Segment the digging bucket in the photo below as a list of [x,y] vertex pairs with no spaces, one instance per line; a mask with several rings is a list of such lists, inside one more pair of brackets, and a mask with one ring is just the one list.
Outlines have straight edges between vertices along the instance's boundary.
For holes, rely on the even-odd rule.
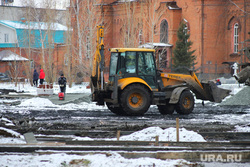
[[224,88],[219,88],[214,82],[210,81],[206,82],[208,83],[201,83],[205,91],[207,97],[209,101],[218,103],[222,102],[222,100],[230,94],[231,90],[223,89]]

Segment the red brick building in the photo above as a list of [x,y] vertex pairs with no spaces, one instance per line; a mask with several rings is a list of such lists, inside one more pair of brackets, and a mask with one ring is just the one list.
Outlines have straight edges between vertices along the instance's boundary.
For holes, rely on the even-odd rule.
[[[195,68],[197,72],[203,74],[203,78],[208,76],[204,74],[209,74],[210,78],[232,73],[231,66],[233,62],[242,63],[249,62],[241,48],[248,46],[247,39],[250,39],[248,32],[250,32],[250,0],[177,0],[173,1],[163,0],[134,0],[129,2],[124,0],[100,0],[91,2],[96,9],[93,23],[103,23],[105,27],[105,36],[104,40],[106,48],[107,62],[109,57],[107,48],[120,47],[138,47],[144,44],[153,44],[157,50],[157,54],[161,55],[159,59],[165,62],[164,69],[171,70],[171,63],[172,51],[175,46],[177,38],[177,31],[181,21],[185,21],[190,35],[190,39],[193,43],[192,50],[196,50],[194,54],[197,58]],[[86,8],[86,4],[82,4],[79,0],[79,9]],[[84,10],[80,10],[84,16],[88,15]],[[76,27],[76,23],[73,19],[72,25]],[[72,0],[75,5],[77,0]]]

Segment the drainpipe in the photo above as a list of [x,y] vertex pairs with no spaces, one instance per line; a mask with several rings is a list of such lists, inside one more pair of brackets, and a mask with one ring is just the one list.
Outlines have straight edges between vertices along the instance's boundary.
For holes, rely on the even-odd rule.
[[[248,12],[246,6],[246,0],[244,0],[244,10],[245,12],[244,16],[245,14],[244,21],[244,41],[246,41],[247,31],[246,25],[247,15]],[[244,59],[244,63],[246,63],[246,55],[245,53]],[[247,46],[246,44],[245,46]],[[243,45],[243,47],[244,47],[244,46]]]
[[201,22],[202,22],[201,25],[201,73],[202,75],[204,71],[203,67],[204,63],[204,0],[201,0]]

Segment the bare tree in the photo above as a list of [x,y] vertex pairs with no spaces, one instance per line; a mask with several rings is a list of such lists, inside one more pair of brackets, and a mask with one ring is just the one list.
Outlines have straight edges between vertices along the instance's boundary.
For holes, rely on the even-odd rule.
[[146,11],[145,16],[146,19],[145,24],[146,31],[150,32],[149,33],[149,42],[154,43],[155,41],[154,37],[158,34],[160,33],[156,31],[159,29],[159,28],[157,23],[159,22],[165,12],[164,10],[159,9],[159,0],[146,0],[145,3],[145,5],[147,9],[144,11]]
[[[54,58],[53,54],[54,48],[54,34],[56,30],[55,24],[56,20],[56,10],[54,10],[55,6],[55,1],[43,0],[43,4],[45,8],[44,9],[40,9],[36,8],[36,5],[34,0],[30,0],[26,1],[28,7],[26,9],[26,20],[28,27],[28,39],[27,41],[29,42],[27,50],[28,50],[28,58],[33,61],[33,56],[32,52],[34,49],[34,45],[30,42],[32,42],[31,37],[34,36],[34,31],[39,31],[39,38],[36,34],[36,42],[39,43],[40,47],[40,51],[35,54],[40,54],[40,60],[41,68],[43,68],[46,74],[46,76],[47,82],[51,83],[56,80],[56,74],[54,73],[58,72],[54,70]],[[29,73],[29,77],[31,80],[32,76],[32,73],[31,68],[28,73]],[[32,23],[32,21],[34,21],[37,23]]]
[[76,77],[76,82],[78,83],[82,82],[83,78],[85,78],[90,75],[91,70],[92,58],[95,51],[95,45],[96,37],[95,33],[96,29],[96,25],[100,25],[102,22],[101,18],[102,16],[100,9],[103,6],[99,3],[99,0],[73,0],[75,1],[71,1],[71,11],[74,16],[72,23],[72,27],[74,30],[73,35],[73,39],[77,39],[78,40],[74,41],[73,54],[74,52],[73,61],[75,62],[74,69],[72,72],[76,74],[75,79]]
[[137,9],[141,8],[141,1],[136,2],[128,0],[124,0],[121,5],[121,9],[122,9],[125,16],[125,19],[122,20],[122,25],[120,29],[120,32],[121,36],[120,41],[123,45],[125,47],[135,47],[139,45],[140,32],[141,34],[142,32],[143,26],[142,13],[141,12],[137,12]]

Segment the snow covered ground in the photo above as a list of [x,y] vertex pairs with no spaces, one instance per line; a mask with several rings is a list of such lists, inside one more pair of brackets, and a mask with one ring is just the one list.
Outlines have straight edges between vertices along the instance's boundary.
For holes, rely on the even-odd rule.
[[[189,166],[196,164],[181,159],[179,160],[162,160],[151,158],[147,158],[127,159],[114,152],[111,152],[103,154],[75,155],[76,154],[57,153],[46,155],[36,153],[32,154],[10,154],[0,153],[0,167],[10,166],[30,166],[34,167],[39,166],[51,167],[58,166],[71,166],[110,167],[114,166],[119,167],[148,167],[185,166]],[[76,109],[99,110],[106,109],[106,107],[97,106],[93,103],[87,103],[85,102],[78,104],[56,105],[47,99],[39,97],[33,97],[29,99],[23,99],[18,106],[5,106],[4,104],[14,100],[0,99],[0,107],[15,107],[27,109],[36,107],[42,111],[48,109],[48,108],[69,110]],[[159,140],[168,141],[176,141],[176,133],[175,128],[162,129],[159,127],[150,127],[126,136],[122,136],[119,140],[128,140],[155,141],[155,136],[159,136]],[[24,136],[7,128],[0,127],[0,131],[4,131],[12,135],[12,137],[0,137],[0,144],[25,144]],[[6,88],[7,89],[14,89],[18,92],[23,92],[23,94],[33,95],[37,95],[36,88],[26,83],[18,84],[17,88],[12,83],[0,83],[0,89]],[[185,128],[180,128],[180,141],[207,142],[202,136],[195,132],[186,130]],[[90,89],[86,89],[86,84],[84,85],[75,85],[71,88],[67,87],[67,93],[90,93]],[[250,164],[233,163],[229,164],[219,163],[202,163],[206,166],[245,166],[250,166]],[[243,86],[239,87],[239,85],[234,83],[230,84],[225,84],[219,87],[223,87],[232,90],[232,94],[235,94],[241,90]],[[236,129],[241,132],[250,131],[249,126],[237,126]],[[9,120],[2,117],[0,121],[11,127],[15,125]],[[83,138],[75,137],[75,140],[95,140],[90,138]],[[55,85],[54,92],[56,95],[59,90]],[[106,140],[116,140],[114,139],[103,139]],[[14,95],[19,93],[10,93]]]
[[63,167],[67,166],[74,167],[114,167],[112,166],[119,167],[154,167],[152,166],[159,167],[164,167],[187,166],[190,164],[195,164],[182,159],[176,160],[164,160],[149,158],[127,159],[123,157],[119,154],[114,152],[106,152],[108,153],[99,154],[77,155],[71,154],[61,153],[50,155],[43,155],[35,154],[31,155],[27,154],[13,155],[0,155],[0,167],[6,167],[6,166],[10,167],[14,166],[27,167]]
[[[0,167],[8,166],[9,167],[18,165],[19,166],[28,166],[32,167],[41,166],[47,167],[64,166],[80,166],[89,165],[89,167],[110,167],[114,166],[121,167],[139,167],[146,166],[165,167],[186,166],[191,165],[197,163],[192,163],[182,159],[174,160],[166,159],[168,160],[163,160],[151,158],[147,158],[127,159],[123,157],[119,154],[115,152],[106,152],[101,154],[100,153],[96,154],[80,155],[61,153],[56,153],[48,155],[36,153],[30,154],[10,154],[0,153]],[[139,141],[154,141],[157,134],[159,136],[159,140],[170,141],[176,141],[176,133],[175,128],[169,128],[164,130],[158,127],[151,127],[145,129],[120,138],[120,140]],[[25,144],[24,137],[20,134],[11,130],[4,128],[0,128],[0,130],[3,130],[9,133],[18,138],[0,138],[0,144]],[[205,142],[205,139],[200,135],[195,132],[180,128],[180,141],[196,141]],[[95,140],[90,138],[83,138],[75,137],[75,140]],[[111,139],[102,139],[105,140],[116,140],[116,138]]]

